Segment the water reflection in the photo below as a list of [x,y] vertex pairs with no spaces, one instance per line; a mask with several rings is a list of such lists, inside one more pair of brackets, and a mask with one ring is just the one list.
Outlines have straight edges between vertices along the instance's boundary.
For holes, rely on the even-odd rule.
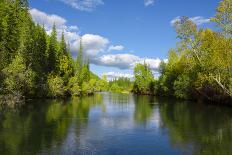
[[158,99],[154,97],[142,96],[127,94],[101,93],[91,97],[75,98],[65,101],[40,101],[34,102],[25,107],[14,111],[0,111],[0,155],[23,154],[114,154],[194,154],[232,154],[232,112],[231,108],[205,105],[200,104],[175,101],[168,99]]
[[150,119],[152,117],[153,111],[152,107],[154,102],[154,97],[144,96],[134,96],[135,108],[134,114],[134,118],[137,123],[146,124]]
[[[1,115],[0,120],[0,154],[31,154],[42,153],[44,149],[49,148],[59,148],[65,138],[68,134],[68,129],[73,123],[78,126],[87,125],[89,112],[92,107],[102,104],[102,97],[100,94],[92,97],[76,98],[73,99],[64,103],[63,101],[46,101],[46,103],[40,103],[38,102],[30,105],[16,112],[8,111]],[[78,130],[77,133],[78,136]]]
[[168,135],[169,133],[171,144],[183,150],[187,154],[194,154],[223,155],[223,154],[227,155],[232,153],[232,111],[230,107],[220,107],[207,105],[197,104],[182,102],[176,102],[171,104],[167,102],[168,103],[160,105],[160,112],[162,121],[164,125],[163,127],[168,129]]

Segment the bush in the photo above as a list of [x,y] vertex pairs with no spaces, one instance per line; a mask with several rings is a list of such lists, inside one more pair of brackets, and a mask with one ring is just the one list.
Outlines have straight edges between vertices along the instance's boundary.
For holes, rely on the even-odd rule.
[[4,76],[4,80],[3,85],[4,83],[4,89],[5,93],[14,95],[15,96],[28,96],[34,93],[33,91],[34,85],[34,81],[35,73],[29,68],[27,68],[22,56],[17,54],[10,65],[2,70]]
[[68,85],[69,93],[73,96],[80,96],[81,94],[81,89],[79,85],[78,86],[78,81],[77,77],[74,77],[70,78]]
[[48,85],[49,93],[49,97],[64,97],[66,91],[64,86],[64,82],[62,78],[58,76],[50,75],[48,77],[48,83],[47,81]]
[[190,80],[188,76],[184,74],[183,74],[181,75],[180,75],[176,81],[174,83],[174,95],[178,98],[183,99],[187,99],[188,97],[190,84]]
[[100,90],[98,83],[96,79],[92,79],[88,82],[84,82],[82,86],[82,94],[85,95],[90,95],[99,90]]

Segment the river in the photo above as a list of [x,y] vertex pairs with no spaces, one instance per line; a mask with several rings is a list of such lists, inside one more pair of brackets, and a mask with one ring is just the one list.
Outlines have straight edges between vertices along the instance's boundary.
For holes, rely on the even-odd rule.
[[155,154],[160,155],[192,155],[190,154],[227,155],[232,154],[232,108],[209,105],[184,101],[179,101],[167,98],[160,98],[145,96],[138,96],[130,94],[98,93],[93,96],[71,99],[64,101],[54,100],[38,101],[34,101],[23,107],[12,110],[1,110],[0,115],[0,155],[15,155],[52,154],[57,155],[61,154],[74,155],[74,154],[81,155],[149,155]]

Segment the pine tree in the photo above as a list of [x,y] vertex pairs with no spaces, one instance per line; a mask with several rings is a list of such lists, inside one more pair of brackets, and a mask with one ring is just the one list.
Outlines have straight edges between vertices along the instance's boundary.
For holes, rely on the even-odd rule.
[[80,76],[83,66],[83,51],[82,38],[80,40],[80,45],[78,55],[76,61],[76,74],[79,74]]
[[58,62],[57,55],[58,52],[57,47],[57,33],[55,24],[54,23],[51,35],[49,38],[48,53],[47,51],[48,58],[48,62],[47,66],[48,65],[47,69],[49,69],[46,71],[51,72],[53,71],[56,72],[57,66],[57,60]]
[[65,40],[64,32],[62,32],[61,40],[60,45],[60,51],[61,55],[66,55],[67,56],[68,55],[67,46]]
[[9,64],[10,62],[13,58],[20,45],[20,36],[19,13],[19,7],[17,3],[16,2],[13,4],[8,4],[6,10],[7,11],[5,19],[5,24],[4,28],[5,28],[3,37],[4,36],[5,36],[4,39],[3,44],[5,52],[4,56],[5,64]]
[[[4,39],[3,34],[4,34],[3,23],[3,19],[4,17],[2,11],[0,11],[0,63],[1,61],[0,66],[0,73],[3,67],[4,58],[3,60],[4,57],[4,48],[3,43]],[[0,2],[0,8],[4,7],[3,6]]]

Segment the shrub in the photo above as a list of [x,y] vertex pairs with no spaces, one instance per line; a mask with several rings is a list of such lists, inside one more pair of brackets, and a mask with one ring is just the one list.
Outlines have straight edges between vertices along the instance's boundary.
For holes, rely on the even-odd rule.
[[73,77],[71,78],[70,79],[68,85],[68,89],[70,94],[73,96],[80,96],[81,94],[81,89],[79,85],[78,84],[78,78],[77,77]]
[[183,99],[187,99],[188,97],[190,84],[190,80],[188,76],[184,74],[183,74],[181,75],[180,75],[176,81],[174,83],[174,95],[178,98]]
[[58,76],[50,75],[48,76],[48,80],[47,84],[48,82],[49,93],[49,97],[62,97],[64,96],[66,91],[65,92],[64,82],[62,78]]
[[4,82],[4,90],[7,94],[11,94],[17,96],[26,96],[33,93],[34,81],[35,74],[32,70],[32,69],[26,67],[26,64],[25,64],[22,56],[17,54],[10,65],[2,70],[4,77],[5,78],[3,84]]

